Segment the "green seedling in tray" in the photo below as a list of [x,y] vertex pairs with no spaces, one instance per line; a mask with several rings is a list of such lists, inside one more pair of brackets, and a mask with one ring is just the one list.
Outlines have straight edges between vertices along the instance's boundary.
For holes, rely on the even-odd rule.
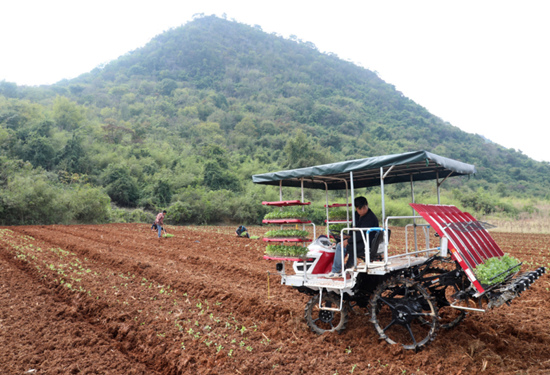
[[298,219],[302,219],[306,218],[306,213],[301,210],[285,210],[281,211],[274,211],[270,212],[265,215],[264,219],[268,220],[281,219],[291,219],[289,218]]
[[[347,211],[343,209],[334,209],[330,211],[329,212],[329,220],[346,220],[347,218]],[[351,215],[350,213],[350,217],[351,219]]]
[[509,275],[518,271],[520,262],[516,259],[506,254],[500,258],[496,257],[487,259],[484,263],[478,265],[475,269],[474,273],[481,284],[488,285],[498,284],[504,281]]
[[302,258],[306,256],[308,251],[306,247],[291,245],[293,246],[279,245],[267,245],[265,253],[270,256],[291,257],[295,257]]
[[271,230],[267,232],[265,236],[269,238],[305,238],[309,236],[309,234],[307,231],[303,230],[287,229],[283,229],[285,230]]

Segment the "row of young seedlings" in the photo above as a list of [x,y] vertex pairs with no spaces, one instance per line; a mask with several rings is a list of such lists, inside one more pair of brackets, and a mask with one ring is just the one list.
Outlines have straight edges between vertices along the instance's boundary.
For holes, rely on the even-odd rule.
[[[177,306],[187,303],[189,316],[200,317],[207,314],[212,323],[204,325],[202,329],[198,329],[201,325],[197,319],[188,319],[175,318],[174,323],[177,333],[187,335],[194,341],[199,341],[208,347],[214,348],[217,353],[225,349],[229,357],[234,357],[237,350],[242,349],[250,352],[254,349],[249,343],[248,331],[256,332],[257,328],[256,324],[246,327],[238,322],[231,312],[228,320],[214,315],[207,300],[201,301],[184,293],[178,298],[179,293],[168,285],[161,284],[142,278],[140,283],[136,283],[136,274],[117,272],[107,272],[103,275],[99,272],[92,270],[94,262],[84,258],[84,263],[72,252],[59,248],[52,248],[44,250],[29,243],[35,239],[27,235],[15,237],[13,231],[3,229],[0,233],[0,240],[14,250],[18,259],[34,265],[42,279],[52,279],[57,284],[62,285],[70,291],[76,293],[85,294],[89,297],[97,300],[109,297],[108,289],[113,290],[117,303],[125,306],[139,304],[139,296],[137,301],[129,299],[119,300],[119,297],[125,297],[129,294],[128,289],[139,287],[146,289],[157,288],[158,295],[150,297],[151,300],[163,300],[157,311],[145,311],[145,306],[137,306],[137,310],[140,314],[145,313],[141,318],[135,315],[134,319],[139,326],[144,326],[148,316],[165,314],[167,321],[172,314],[178,311]],[[83,278],[87,278],[86,282],[96,282],[103,291],[103,296],[93,294],[92,290],[85,288],[82,284]],[[232,332],[239,332],[241,339],[228,338]],[[224,329],[223,333],[214,332],[215,327]],[[104,282],[110,279],[112,284],[109,289]],[[260,343],[269,344],[269,339],[265,337]],[[158,338],[166,337],[166,333],[160,333]],[[47,257],[57,259],[56,261],[43,259]],[[181,343],[181,348],[185,349],[184,339]],[[216,302],[215,306],[221,306],[221,302]]]
[[[257,324],[247,327],[238,322],[233,313],[229,313],[229,320],[213,314],[210,308],[210,302],[206,299],[202,300],[182,293],[191,316],[207,316],[210,322],[209,324],[200,323],[199,320],[190,318],[184,319],[176,317],[173,321],[175,329],[182,335],[180,349],[185,351],[190,342],[198,342],[214,350],[216,354],[225,350],[228,357],[234,358],[238,350],[244,350],[252,353],[254,349],[245,333],[249,331],[257,332]],[[77,288],[72,286],[69,282],[63,280],[71,280],[74,284],[82,281],[80,277],[67,276],[67,271],[81,276],[88,275],[101,276],[100,272],[94,271],[88,266],[84,267],[81,260],[73,253],[60,248],[49,248],[49,253],[54,255],[62,262],[57,264],[43,260],[42,263],[47,264],[46,268],[57,275],[55,281],[72,291],[86,294],[91,296],[91,292],[84,289],[81,285]],[[156,283],[143,277],[140,281],[140,286],[149,289],[157,288],[159,295],[172,299],[170,309],[161,304],[158,314],[164,312],[168,315],[175,315],[182,301],[178,298],[173,298],[179,293],[170,286]],[[6,232],[8,230],[0,230],[0,236],[3,241],[16,251],[17,258],[26,262],[37,262],[38,258],[34,253],[44,253],[43,249],[35,246],[31,243],[21,244],[7,238],[6,233],[13,238],[13,233]],[[110,287],[115,290],[126,288],[136,280],[136,274],[117,272],[110,272],[105,275],[105,279],[116,276],[123,281]],[[272,341],[265,335],[260,342],[263,345],[269,345]],[[157,337],[162,339],[167,337],[167,332],[157,333]],[[144,320],[139,324],[139,317],[135,315],[134,320],[141,326],[147,324]],[[19,237],[29,242],[34,240],[31,236]],[[242,337],[236,338],[229,334],[237,332]],[[349,372],[353,374],[357,367],[356,363]],[[215,301],[214,306],[222,307],[222,303]],[[217,332],[216,328],[223,328],[222,332]],[[143,313],[144,309],[138,309],[139,314]],[[349,346],[345,353],[351,353]],[[105,295],[108,289],[103,289]],[[86,257],[85,263],[90,262]],[[281,350],[280,346],[276,351]],[[37,265],[37,269],[41,268]]]
[[35,239],[27,235],[15,237],[13,231],[5,229],[1,233],[1,240],[10,248],[14,250],[16,258],[27,263],[33,264],[42,279],[49,277],[44,272],[49,271],[55,275],[54,282],[74,292],[85,293],[91,296],[91,292],[80,285],[76,285],[82,281],[82,276],[92,272],[90,268],[84,268],[81,261],[77,258],[74,258],[69,261],[60,263],[52,262],[43,259],[49,253],[53,254],[61,260],[75,254],[60,248],[48,248],[45,253],[42,248],[35,246],[30,242]]

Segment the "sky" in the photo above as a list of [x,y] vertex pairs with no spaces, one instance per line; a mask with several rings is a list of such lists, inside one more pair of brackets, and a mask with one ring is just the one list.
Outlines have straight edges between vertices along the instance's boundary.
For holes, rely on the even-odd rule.
[[156,0],[152,1],[130,0],[0,0],[0,79],[20,85],[38,86],[76,77],[146,44],[157,35],[191,21],[196,14],[215,15],[252,26],[260,26],[263,31],[312,43],[322,52],[336,54],[342,59],[376,72],[385,81],[409,98],[443,120],[469,133],[478,134],[507,148],[515,149],[538,161],[550,162],[550,147],[548,139],[550,127],[550,0],[463,0],[459,1],[435,0],[345,0],[339,1],[317,0],[279,0],[270,2],[254,0]]

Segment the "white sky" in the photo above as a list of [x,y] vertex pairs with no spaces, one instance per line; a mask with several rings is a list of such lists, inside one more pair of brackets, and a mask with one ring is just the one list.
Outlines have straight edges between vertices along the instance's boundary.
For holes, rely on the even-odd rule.
[[51,84],[66,78],[74,78],[145,44],[158,34],[186,23],[197,13],[222,15],[248,25],[260,25],[264,31],[288,37],[293,34],[301,40],[314,43],[321,52],[330,52],[378,73],[380,77],[433,114],[467,132],[480,134],[505,147],[519,150],[536,160],[550,162],[550,147],[548,139],[550,121],[550,0],[464,0],[458,1],[436,0],[352,0],[348,1],[308,0],[280,0],[267,2],[256,0],[157,0],[151,1],[131,0],[0,0],[0,79],[23,85]]

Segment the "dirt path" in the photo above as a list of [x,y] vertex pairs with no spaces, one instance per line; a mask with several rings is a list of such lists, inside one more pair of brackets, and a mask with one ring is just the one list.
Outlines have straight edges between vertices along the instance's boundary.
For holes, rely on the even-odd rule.
[[[318,336],[309,331],[302,317],[308,297],[280,284],[274,263],[262,259],[265,242],[234,237],[234,227],[168,227],[174,237],[159,239],[143,224],[114,224],[92,226],[25,226],[0,228],[0,374],[71,374],[333,374],[542,374],[550,372],[550,281],[546,275],[513,303],[483,314],[475,312],[453,330],[440,332],[432,344],[417,354],[380,341],[367,315],[353,313],[344,333]],[[524,270],[550,264],[549,236],[495,233],[494,237],[504,251],[524,261]],[[262,235],[267,228],[249,228],[252,233]],[[391,239],[400,237],[397,227]]]

